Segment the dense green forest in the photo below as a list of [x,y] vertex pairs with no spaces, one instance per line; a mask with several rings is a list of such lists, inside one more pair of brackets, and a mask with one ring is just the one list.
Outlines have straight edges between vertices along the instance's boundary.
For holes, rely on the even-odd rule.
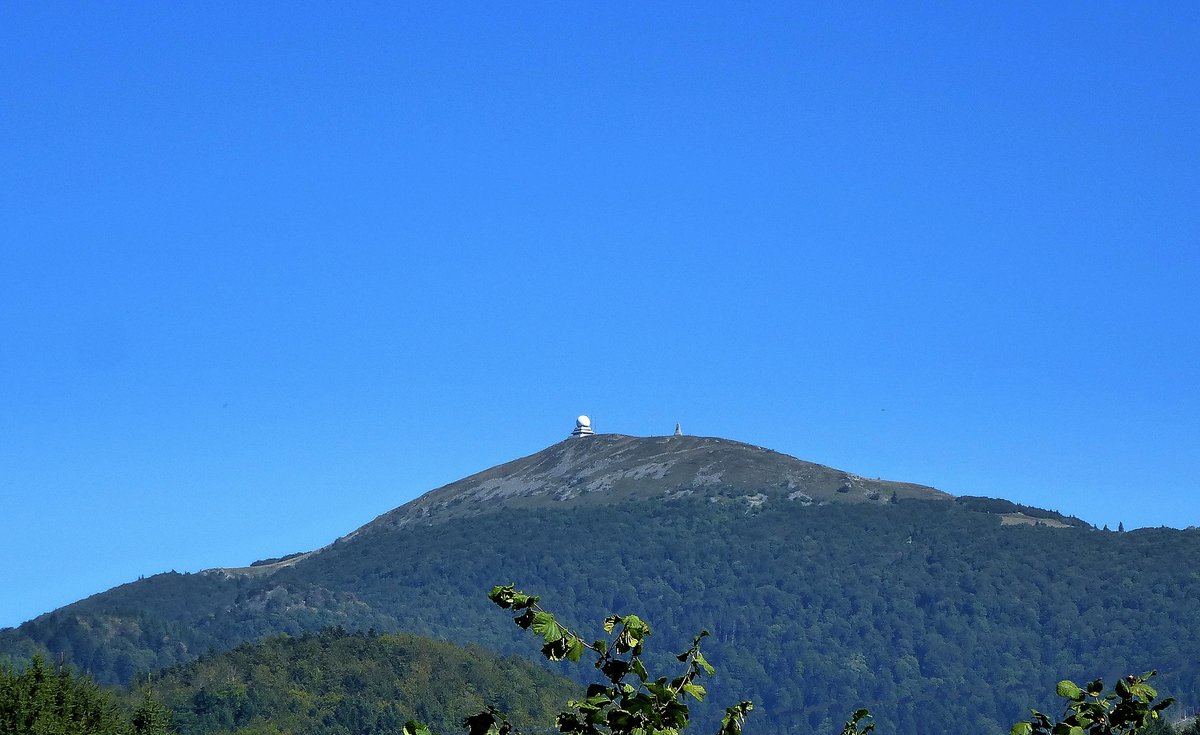
[[520,657],[499,657],[475,646],[465,647],[408,635],[349,634],[339,629],[327,629],[319,633],[297,637],[275,636],[169,670],[153,677],[153,691],[167,706],[179,735],[266,735],[270,733],[304,733],[308,735],[365,735],[399,733],[406,720],[417,719],[446,734],[460,731],[462,719],[493,704],[507,713],[513,722],[533,732],[549,730],[557,707],[581,691],[572,682],[549,673]]
[[[305,732],[314,735],[382,735],[400,732],[405,722],[416,719],[446,734],[462,729],[467,717],[494,707],[508,714],[508,721],[527,733],[551,731],[552,713],[577,697],[581,688],[516,657],[500,658],[477,647],[464,647],[409,635],[352,634],[338,628],[298,637],[276,636],[176,667],[131,685],[125,698],[62,665],[51,670],[39,656],[19,672],[0,667],[0,733],[10,735],[274,735]],[[555,660],[572,659],[570,640],[589,646],[536,607],[532,631],[549,641],[567,634],[560,651],[549,644],[541,649],[544,656]],[[636,628],[638,638],[651,631],[638,617],[612,619],[621,631],[614,650],[643,655],[639,640],[627,632]],[[1153,722],[1144,735],[1200,735],[1200,720],[1173,725],[1165,718]],[[699,637],[685,656],[690,677],[714,670],[698,652]],[[491,599],[504,607],[537,602],[509,589],[494,588]],[[617,683],[614,696],[631,671],[628,666],[612,671],[607,665],[602,668]],[[658,661],[672,666],[671,657],[659,656]],[[1059,683],[1058,696],[1071,698]],[[594,680],[599,674],[584,673],[582,678]],[[704,698],[702,686],[694,699]]]
[[[843,720],[848,706],[867,705],[877,714],[880,733],[1001,732],[1035,706],[1044,706],[1059,678],[1115,677],[1130,671],[1160,669],[1159,687],[1186,707],[1200,702],[1200,532],[1162,529],[1117,534],[1079,528],[1001,526],[999,518],[945,502],[905,500],[884,506],[720,503],[687,499],[539,509],[506,509],[445,524],[363,533],[273,574],[161,575],[111,591],[0,634],[0,649],[18,657],[40,650],[60,652],[104,681],[128,681],[136,674],[280,631],[296,634],[333,624],[352,629],[403,630],[528,655],[528,646],[495,615],[481,593],[495,583],[520,580],[571,624],[593,620],[597,611],[640,611],[661,631],[661,650],[684,650],[689,636],[704,627],[714,632],[709,654],[721,671],[710,687],[714,700],[753,699],[756,704],[754,733],[828,732]],[[701,707],[696,713],[707,730],[718,715]]]
[[[579,687],[517,658],[503,659],[475,647],[463,647],[408,635],[350,634],[340,629],[299,637],[276,636],[160,673],[148,683],[131,685],[125,697],[73,672],[68,666],[50,668],[37,656],[19,672],[0,667],[0,734],[19,735],[395,735],[415,719],[443,735],[466,729],[468,723],[494,713],[520,733],[549,732],[554,711],[563,712],[557,725],[569,731],[597,700],[593,694],[583,703]],[[661,713],[676,720],[677,728],[687,729],[688,700],[704,699],[703,674],[714,670],[699,652],[699,637],[678,660],[684,660],[678,707],[668,701]],[[599,656],[590,679],[605,676],[614,683],[607,694],[634,697],[611,705],[631,715],[657,697],[654,687],[637,694],[622,682],[635,677],[636,666],[611,666],[621,659],[579,640]],[[615,652],[643,656],[642,643],[627,631],[651,632],[638,617],[613,618],[617,628],[606,637]],[[535,606],[533,633],[549,640],[568,634],[561,651],[541,650],[550,659],[574,659],[568,639],[575,634],[555,627],[554,618]],[[1169,711],[1166,716],[1130,730],[1147,735],[1200,735],[1200,719],[1173,722]],[[747,702],[730,709],[719,735],[739,735],[753,703]],[[1069,705],[1063,716],[1104,698],[1079,696],[1078,706],[1062,683],[1056,689]],[[526,598],[510,589],[493,589],[492,599],[507,608]],[[1120,705],[1112,713],[1129,717],[1136,713]],[[866,734],[874,725],[842,730]]]
[[69,665],[50,667],[39,657],[34,657],[20,672],[0,665],[0,732],[4,735],[167,735],[169,717],[162,705],[151,696],[138,695],[132,707],[116,692],[98,687],[90,677],[77,675]]
[[337,628],[299,637],[276,636],[149,676],[123,691],[98,687],[88,676],[74,673],[69,666],[50,668],[37,656],[20,671],[0,668],[0,733],[6,735],[266,735],[301,733],[308,735],[395,735],[407,721],[416,719],[447,735],[461,731],[463,719],[493,705],[505,711],[513,724],[533,733],[552,730],[553,716],[565,701],[580,694],[579,686],[518,657],[499,657],[475,646],[464,647],[409,635],[350,634]]

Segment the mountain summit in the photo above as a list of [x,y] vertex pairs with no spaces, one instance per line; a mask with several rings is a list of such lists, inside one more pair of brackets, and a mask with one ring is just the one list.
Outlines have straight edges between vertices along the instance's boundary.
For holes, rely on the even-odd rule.
[[753,445],[716,437],[676,436],[639,437],[617,434],[598,434],[571,437],[531,455],[502,464],[434,490],[376,519],[351,535],[382,528],[397,528],[419,522],[439,522],[486,513],[501,507],[524,508],[545,507],[565,503],[603,504],[660,498],[708,497],[712,502],[735,501],[757,506],[767,502],[787,502],[805,505],[836,502],[867,503],[901,499],[950,500],[954,496],[924,485],[865,478]]

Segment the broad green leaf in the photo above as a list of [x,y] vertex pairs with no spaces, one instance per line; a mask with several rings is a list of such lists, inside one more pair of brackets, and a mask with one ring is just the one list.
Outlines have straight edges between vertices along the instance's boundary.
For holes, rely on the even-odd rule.
[[1133,694],[1142,698],[1147,701],[1152,700],[1157,697],[1157,691],[1149,685],[1143,682],[1139,682],[1130,686],[1130,689]]
[[625,617],[623,623],[625,629],[633,639],[639,641],[647,637],[651,634],[650,627],[636,615],[630,615]]
[[567,659],[572,662],[578,662],[581,658],[585,648],[583,640],[573,636],[569,644],[567,655]]
[[1075,701],[1083,700],[1084,696],[1084,691],[1070,680],[1061,680],[1056,687],[1056,692],[1058,696]]
[[1014,724],[1010,731],[1010,735],[1031,735],[1033,732],[1033,725],[1029,722],[1025,721]]
[[534,633],[542,636],[545,643],[550,643],[562,639],[566,634],[556,621],[553,615],[542,611],[538,611],[534,613],[531,627]]
[[511,606],[512,599],[515,592],[514,585],[494,586],[488,594],[489,599],[502,608],[506,609]]

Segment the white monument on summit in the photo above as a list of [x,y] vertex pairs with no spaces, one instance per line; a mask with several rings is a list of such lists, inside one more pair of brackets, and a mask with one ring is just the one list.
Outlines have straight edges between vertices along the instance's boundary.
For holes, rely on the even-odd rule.
[[593,435],[594,433],[591,425],[591,421],[589,417],[585,415],[582,415],[577,418],[575,427],[571,434],[572,437],[585,436]]

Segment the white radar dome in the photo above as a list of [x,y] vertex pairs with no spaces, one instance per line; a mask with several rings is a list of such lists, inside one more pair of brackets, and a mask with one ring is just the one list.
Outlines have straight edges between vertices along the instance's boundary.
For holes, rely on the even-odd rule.
[[577,418],[574,430],[571,432],[571,436],[575,437],[592,435],[594,432],[591,426],[591,419],[585,415],[581,415]]

